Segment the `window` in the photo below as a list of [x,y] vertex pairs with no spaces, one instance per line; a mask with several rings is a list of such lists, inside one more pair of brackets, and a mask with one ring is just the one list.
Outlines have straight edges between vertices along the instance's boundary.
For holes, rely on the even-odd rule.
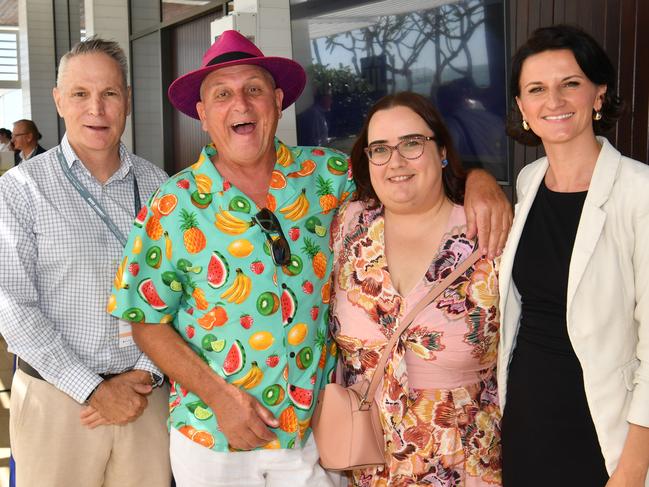
[[[6,28],[4,29],[0,29],[0,81],[11,82],[19,82],[18,59],[18,50],[17,29]],[[9,84],[5,87],[15,87]]]
[[504,27],[504,9],[502,0],[460,0],[360,1],[291,0],[293,56],[308,70],[309,85],[296,107],[298,115],[298,143],[305,145],[329,145],[348,152],[361,128],[367,111],[381,96],[404,90],[414,91],[430,98],[442,113],[466,167],[483,167],[489,170],[501,181],[509,181],[507,141],[505,133],[506,99]]
[[143,31],[151,29],[157,29],[161,22],[167,24],[182,20],[207,10],[224,4],[226,0],[138,0],[130,2],[130,11],[131,33],[136,34]]

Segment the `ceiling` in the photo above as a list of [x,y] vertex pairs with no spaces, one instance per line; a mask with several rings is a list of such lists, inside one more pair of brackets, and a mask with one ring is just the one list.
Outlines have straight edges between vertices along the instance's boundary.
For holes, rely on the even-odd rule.
[[460,0],[325,0],[290,0],[291,8],[291,21],[307,20],[310,39],[316,39],[367,27],[376,24],[381,17],[392,16],[433,9],[441,6],[460,2]]
[[[198,7],[206,5],[210,1],[200,0],[163,0],[164,18],[174,18],[181,17],[189,11]],[[0,0],[0,26],[18,26],[18,0]],[[83,24],[84,17],[84,2],[80,0],[80,17]]]

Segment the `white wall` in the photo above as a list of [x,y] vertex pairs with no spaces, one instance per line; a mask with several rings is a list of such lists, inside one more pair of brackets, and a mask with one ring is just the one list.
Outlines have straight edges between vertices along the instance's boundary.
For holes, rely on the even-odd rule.
[[55,56],[54,45],[53,5],[51,0],[19,0],[18,6],[19,22],[20,67],[23,104],[23,117],[34,121],[43,136],[40,144],[49,149],[58,144],[58,119],[52,96],[52,89],[55,84]]
[[[129,16],[128,5],[128,0],[85,0],[84,4],[85,10],[85,16],[86,36],[97,35],[107,40],[113,40],[119,43],[126,54],[130,68],[129,39],[129,25],[128,20]],[[133,150],[132,123],[130,116],[127,120],[122,140],[129,150]]]
[[8,90],[0,96],[0,128],[6,128],[13,131],[13,123],[18,120],[24,118],[23,113],[22,92],[18,89],[14,90]]
[[162,102],[164,95],[160,82],[160,37],[158,31],[138,39],[132,44],[133,64],[133,92],[137,95],[133,97],[133,126],[137,135],[135,148],[138,156],[142,157],[163,168],[164,164],[162,113],[163,107]]

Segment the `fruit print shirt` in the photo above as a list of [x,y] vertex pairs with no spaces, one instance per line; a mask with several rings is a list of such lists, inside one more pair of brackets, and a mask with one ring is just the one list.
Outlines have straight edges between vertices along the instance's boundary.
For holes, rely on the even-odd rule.
[[[310,433],[309,423],[315,404],[314,392],[324,386],[335,364],[335,345],[328,339],[327,326],[331,256],[329,245],[329,226],[338,206],[354,190],[347,157],[329,149],[306,147],[289,147],[276,140],[277,161],[267,197],[267,206],[277,217],[291,248],[291,263],[278,269],[272,261],[266,236],[250,218],[259,210],[252,201],[220,175],[209,159],[217,153],[213,145],[205,146],[197,162],[168,180],[136,219],[113,288],[114,315],[126,320],[150,323],[170,323],[198,355],[218,374],[255,397],[279,419],[280,426],[274,430],[278,438],[265,447],[290,448],[305,442]],[[170,424],[193,440],[216,451],[228,451],[227,439],[218,430],[213,412],[195,395],[173,382],[170,397]]]

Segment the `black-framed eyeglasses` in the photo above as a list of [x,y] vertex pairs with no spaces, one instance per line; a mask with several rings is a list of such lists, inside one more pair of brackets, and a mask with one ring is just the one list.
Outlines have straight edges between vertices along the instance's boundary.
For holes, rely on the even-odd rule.
[[434,136],[422,136],[417,135],[403,139],[398,144],[391,146],[387,144],[381,143],[372,144],[364,150],[370,162],[375,165],[380,166],[387,164],[390,160],[395,149],[404,159],[413,160],[419,158],[423,154],[425,142],[435,140]]
[[[264,208],[252,217],[253,222],[257,224],[265,234],[271,250],[271,256],[275,265],[280,266],[288,265],[291,261],[291,254],[289,244],[282,230],[280,223],[274,213],[267,208]],[[275,238],[270,234],[276,234]]]

